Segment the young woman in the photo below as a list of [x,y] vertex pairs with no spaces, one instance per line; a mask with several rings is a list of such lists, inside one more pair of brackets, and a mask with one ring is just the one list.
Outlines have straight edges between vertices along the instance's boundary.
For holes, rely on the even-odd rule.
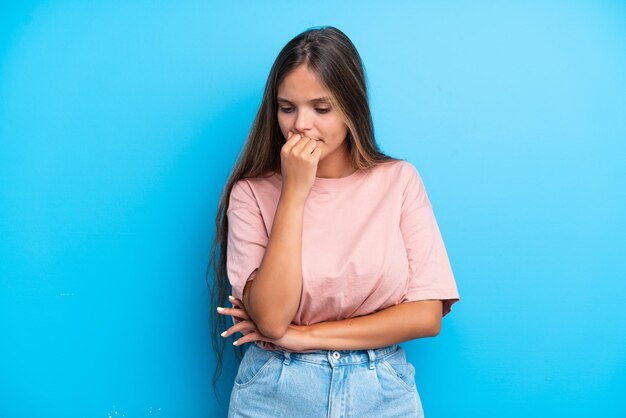
[[[414,376],[415,370],[399,343],[417,338],[437,336],[442,320],[459,297],[447,253],[423,183],[417,169],[406,160],[391,158],[380,151],[375,141],[362,62],[356,48],[344,33],[333,27],[317,27],[297,35],[281,50],[270,71],[262,102],[241,155],[225,187],[217,216],[217,234],[212,253],[215,276],[212,292],[214,307],[214,331],[225,329],[221,337],[243,334],[234,345],[248,344],[231,391],[229,417],[341,417],[422,417],[423,411]],[[224,308],[230,284],[232,308]],[[223,348],[214,343],[220,365]],[[215,259],[215,247],[220,242],[219,265]],[[234,325],[227,328],[223,320],[230,316]]]

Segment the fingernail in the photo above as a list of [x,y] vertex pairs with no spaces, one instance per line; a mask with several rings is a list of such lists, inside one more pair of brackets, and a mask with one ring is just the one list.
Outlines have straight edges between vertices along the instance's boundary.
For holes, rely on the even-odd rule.
[[238,340],[236,341],[235,342],[234,340],[233,345],[237,345],[238,344]]
[[217,311],[219,312],[223,311],[224,308],[222,307],[217,307]]
[[221,337],[222,335],[224,337],[227,332],[228,331],[225,331],[221,333]]
[[232,295],[230,297],[229,295],[229,299],[232,301],[235,300],[235,299]]

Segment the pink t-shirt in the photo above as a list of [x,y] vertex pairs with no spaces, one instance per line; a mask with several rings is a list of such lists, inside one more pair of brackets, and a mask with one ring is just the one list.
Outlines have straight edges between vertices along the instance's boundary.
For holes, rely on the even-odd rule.
[[[302,294],[300,304],[292,323],[305,325],[366,315],[403,302],[438,298],[443,301],[443,316],[449,313],[452,305],[460,299],[447,253],[425,188],[417,169],[407,161],[401,160],[382,164],[368,170],[358,170],[346,177],[334,179],[316,177],[304,209],[302,245]],[[282,176],[275,172],[268,178],[241,179],[235,183],[231,192],[228,210],[227,274],[232,287],[232,295],[240,299],[247,280],[253,280],[265,252],[281,192]],[[261,347],[274,350],[278,346],[265,342],[257,342]],[[232,317],[235,325],[240,318]]]

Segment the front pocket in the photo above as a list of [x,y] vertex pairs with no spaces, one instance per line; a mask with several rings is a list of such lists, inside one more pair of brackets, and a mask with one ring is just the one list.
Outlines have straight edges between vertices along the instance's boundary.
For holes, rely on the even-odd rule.
[[405,389],[409,391],[413,391],[415,387],[415,382],[414,378],[415,374],[415,369],[413,365],[405,359],[404,355],[395,355],[395,354],[387,358],[382,359],[380,363],[382,364],[384,370]]
[[253,344],[246,352],[240,364],[238,372],[235,378],[234,385],[240,388],[251,384],[258,379],[259,376],[272,365],[275,361],[279,360],[279,356],[271,351],[263,349]]

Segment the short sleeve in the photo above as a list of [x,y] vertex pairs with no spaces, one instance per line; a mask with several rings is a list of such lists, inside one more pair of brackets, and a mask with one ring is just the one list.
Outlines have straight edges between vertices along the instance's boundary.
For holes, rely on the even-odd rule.
[[232,288],[232,295],[242,301],[243,290],[247,281],[253,279],[265,253],[268,241],[268,234],[261,213],[260,209],[250,185],[245,179],[236,182],[231,191],[227,212],[228,224],[227,255],[227,275]]
[[403,193],[400,226],[407,253],[409,265],[409,272],[407,290],[402,302],[432,299],[442,300],[443,304],[442,317],[449,313],[452,305],[460,300],[455,280],[444,243],[422,180],[416,168],[411,163],[406,163],[405,171],[406,186]]

